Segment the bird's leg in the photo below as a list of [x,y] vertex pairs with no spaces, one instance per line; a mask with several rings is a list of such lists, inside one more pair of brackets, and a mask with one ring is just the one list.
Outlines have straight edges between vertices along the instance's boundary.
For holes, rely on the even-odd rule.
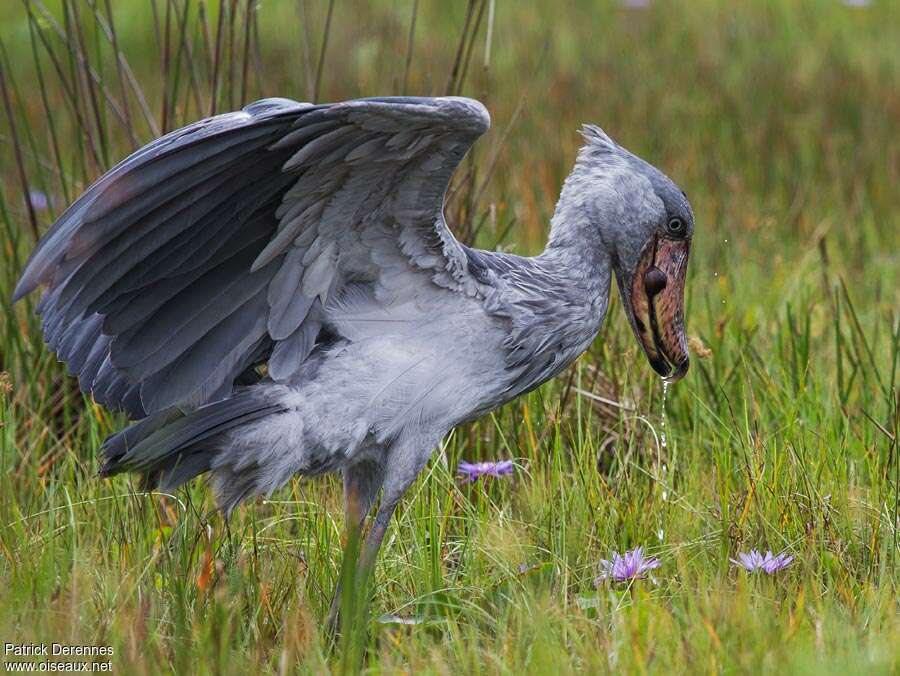
[[384,499],[376,514],[371,528],[365,541],[363,550],[361,555],[359,568],[361,581],[366,581],[374,568],[378,553],[388,526],[401,497],[402,493],[391,500]]
[[[381,465],[371,462],[364,462],[345,468],[343,473],[345,522],[343,542],[343,556],[341,572],[333,595],[327,622],[328,629],[333,633],[337,630],[345,579],[353,580],[356,576],[357,560],[364,522],[374,502],[383,480],[383,470]],[[351,584],[350,593],[354,592],[357,585]]]
[[360,632],[366,621],[362,614],[368,602],[369,584],[379,549],[392,515],[399,501],[399,497],[387,503],[383,500],[377,512],[360,554],[360,540],[361,528],[350,537],[357,537],[356,541],[350,541],[344,551],[344,561],[342,565],[342,572],[329,614],[329,631],[333,636],[339,631]]
[[[342,581],[352,580],[356,589],[345,589],[345,594],[337,593],[329,617],[329,626],[333,633],[338,626],[339,615],[352,609],[354,592],[359,599],[368,593],[368,584],[387,528],[401,498],[424,466],[439,438],[429,437],[424,444],[420,438],[392,448],[385,458],[384,474],[378,476],[378,487],[383,486],[381,501],[357,562],[355,554],[359,547],[348,547],[345,551],[345,561],[342,568]],[[371,501],[365,505],[364,518],[371,506]],[[359,538],[361,525],[354,534]],[[370,494],[373,500],[377,488]],[[345,617],[349,621],[357,617]],[[429,449],[425,452],[416,449]],[[345,473],[345,488],[347,481]]]
[[393,447],[387,458],[388,468],[386,472],[380,505],[364,543],[360,559],[358,578],[361,585],[365,588],[374,569],[378,554],[391,519],[402,497],[414,481],[427,462],[440,438],[431,437],[417,440]]

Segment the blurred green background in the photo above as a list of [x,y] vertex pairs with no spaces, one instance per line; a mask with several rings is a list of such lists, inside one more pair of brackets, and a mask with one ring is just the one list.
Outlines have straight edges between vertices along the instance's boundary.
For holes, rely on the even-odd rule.
[[[3,122],[0,128],[0,483],[0,640],[63,640],[116,646],[115,670],[208,672],[345,670],[459,672],[631,671],[895,673],[900,666],[897,593],[900,306],[900,3],[820,1],[567,2],[456,1],[200,0],[11,0],[0,5]],[[453,435],[409,497],[385,546],[366,636],[332,647],[319,631],[339,561],[340,499],[337,481],[295,482],[273,500],[243,509],[226,529],[201,483],[174,497],[141,495],[129,479],[95,480],[97,446],[124,422],[85,399],[42,343],[31,300],[12,309],[10,292],[36,237],[95,178],[132,150],[169,129],[268,95],[322,101],[399,93],[473,96],[488,105],[494,125],[457,174],[447,214],[458,235],[481,246],[534,254],[542,248],[560,185],[575,159],[581,123],[594,123],[672,177],[689,195],[697,222],[688,283],[687,321],[695,357],[690,375],[661,401],[662,388],[640,356],[615,301],[596,346],[558,380]],[[641,543],[665,561],[656,581],[626,591],[592,586],[600,557]],[[727,556],[754,546],[793,551],[798,563],[775,579],[750,579],[730,568]],[[513,481],[462,487],[452,477],[456,461],[515,457],[519,468]]]

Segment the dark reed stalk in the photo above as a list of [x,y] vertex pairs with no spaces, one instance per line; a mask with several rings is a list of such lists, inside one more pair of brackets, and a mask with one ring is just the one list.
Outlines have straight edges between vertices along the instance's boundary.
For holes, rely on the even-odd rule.
[[23,197],[25,202],[33,237],[36,242],[39,237],[39,229],[36,212],[29,196],[31,191],[27,173],[25,167],[20,140],[17,128],[8,86],[6,71],[8,62],[3,42],[0,39],[0,55],[3,59],[0,63],[0,95],[2,95],[4,109],[11,132],[16,164]]
[[311,98],[312,103],[318,102],[321,90],[321,86],[328,43],[329,38],[334,7],[334,0],[329,0],[329,3],[322,36],[321,46],[316,69],[316,75]]

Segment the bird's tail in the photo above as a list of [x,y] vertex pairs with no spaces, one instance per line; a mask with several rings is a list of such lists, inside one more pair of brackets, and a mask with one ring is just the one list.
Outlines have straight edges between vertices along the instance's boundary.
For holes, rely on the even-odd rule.
[[102,446],[103,462],[100,476],[109,476],[123,472],[134,472],[143,475],[145,487],[173,490],[193,478],[210,470],[225,475],[229,481],[214,480],[219,506],[228,513],[244,498],[258,491],[259,483],[252,457],[235,457],[248,455],[247,450],[235,444],[233,431],[284,411],[284,407],[261,393],[258,388],[249,387],[237,390],[231,398],[204,406],[185,414],[173,409],[154,414],[109,437]]

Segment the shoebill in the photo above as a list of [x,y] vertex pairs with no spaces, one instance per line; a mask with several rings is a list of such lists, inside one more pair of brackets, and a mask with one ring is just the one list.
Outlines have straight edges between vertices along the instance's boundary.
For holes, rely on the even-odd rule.
[[370,98],[320,105],[270,98],[178,129],[140,149],[104,174],[66,210],[37,245],[15,290],[15,300],[45,286],[38,308],[46,342],[97,403],[126,414],[135,422],[103,443],[101,476],[134,471],[150,485],[168,491],[208,472],[219,506],[228,514],[244,499],[273,493],[293,476],[342,473],[349,533],[358,537],[380,492],[380,500],[357,562],[367,579],[397,503],[450,429],[494,409],[556,376],[592,344],[604,319],[614,276],[626,316],[652,368],[669,381],[681,378],[688,368],[683,309],[685,274],[693,228],[693,214],[684,193],[664,174],[622,147],[596,126],[583,126],[584,141],[552,217],[547,248],[534,258],[472,248],[454,239],[442,209],[451,175],[491,121],[483,104],[469,98]]

